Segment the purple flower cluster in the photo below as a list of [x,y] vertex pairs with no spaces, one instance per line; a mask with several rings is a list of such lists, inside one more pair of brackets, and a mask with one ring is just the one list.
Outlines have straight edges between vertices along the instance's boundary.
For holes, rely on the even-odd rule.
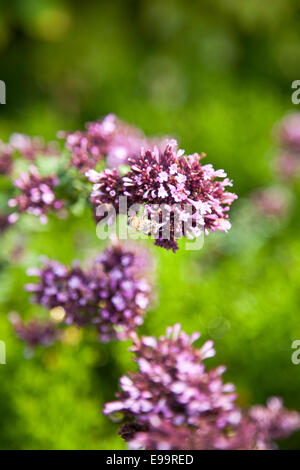
[[23,157],[29,160],[33,160],[39,155],[58,155],[58,150],[54,143],[45,144],[42,138],[38,137],[31,138],[24,134],[13,133],[11,136],[8,144],[4,144],[0,139],[0,174],[6,175],[10,175],[12,171],[13,167],[13,156],[16,151]]
[[41,137],[35,137],[31,138],[27,135],[18,133],[13,133],[10,137],[9,143],[11,148],[16,151],[20,153],[21,156],[29,160],[34,160],[37,156],[42,155],[58,155],[58,150],[55,142],[46,144]]
[[0,234],[1,234],[8,228],[10,224],[8,220],[8,216],[6,214],[2,213],[0,213]]
[[60,132],[59,136],[66,139],[66,148],[72,152],[71,162],[75,167],[84,172],[95,167],[99,161],[106,157],[109,166],[118,166],[127,162],[129,156],[133,156],[138,154],[145,140],[142,133],[137,129],[122,122],[113,114],[109,114],[104,119],[86,124],[87,131],[75,131],[74,133]]
[[14,183],[21,193],[14,198],[10,199],[8,204],[11,208],[16,208],[16,212],[12,213],[9,217],[10,223],[14,223],[18,218],[20,213],[26,212],[34,215],[40,218],[41,223],[47,223],[47,213],[52,209],[56,211],[62,207],[65,201],[57,200],[54,192],[54,188],[58,183],[57,177],[53,175],[45,177],[41,176],[37,169],[34,165],[30,165],[28,173],[24,172],[21,175]]
[[276,168],[279,175],[285,179],[291,179],[299,174],[300,166],[300,113],[295,113],[285,116],[275,129],[276,135],[281,148],[280,154],[276,161]]
[[84,270],[75,263],[71,269],[55,261],[46,261],[41,269],[34,268],[29,270],[29,274],[39,276],[38,284],[30,284],[26,286],[27,290],[34,293],[33,301],[51,310],[59,306],[64,312],[64,323],[69,324],[75,324],[79,326],[92,325],[97,329],[101,342],[107,342],[116,338],[121,340],[129,337],[136,328],[143,323],[143,317],[150,304],[151,290],[149,278],[150,262],[149,255],[132,246],[125,246],[115,243],[96,258],[89,270]]
[[13,162],[12,157],[13,151],[12,146],[4,144],[0,139],[0,175],[10,175],[11,172],[13,167]]
[[213,345],[211,341],[206,342],[201,349],[195,349],[192,344],[200,336],[197,332],[190,336],[182,332],[179,324],[167,329],[167,335],[158,339],[150,337],[135,338],[133,350],[136,356],[138,371],[122,377],[120,381],[121,392],[117,393],[117,401],[105,404],[104,413],[110,415],[121,412],[126,420],[120,433],[129,443],[132,448],[160,449],[265,449],[272,448],[274,439],[286,437],[300,427],[300,415],[296,412],[291,412],[284,409],[280,400],[276,398],[270,399],[267,407],[259,406],[252,407],[248,412],[241,411],[235,404],[234,386],[230,383],[224,384],[222,378],[225,367],[206,370],[203,360],[214,355]]
[[58,336],[58,332],[54,323],[48,320],[38,319],[34,319],[30,320],[25,324],[18,315],[13,315],[11,322],[14,328],[14,330],[18,338],[25,342],[29,347],[33,348],[40,345],[46,346],[50,346],[57,340]]
[[296,152],[300,152],[300,113],[294,113],[286,116],[277,127],[277,132],[280,144],[283,148],[287,148]]
[[[203,165],[199,162],[204,155],[195,154],[186,156],[182,150],[178,150],[176,141],[172,140],[163,149],[155,146],[154,150],[142,150],[140,156],[133,158],[129,158],[130,170],[125,176],[121,175],[117,169],[107,169],[100,173],[93,170],[87,172],[88,179],[95,184],[91,199],[93,205],[110,204],[119,213],[119,196],[127,196],[129,206],[135,204],[143,205],[146,213],[146,218],[156,221],[157,230],[155,234],[155,244],[174,251],[178,248],[176,240],[183,235],[189,238],[197,238],[204,230],[206,234],[214,230],[227,231],[231,226],[227,216],[230,206],[237,196],[225,190],[226,186],[233,186],[223,170],[214,170],[211,164]],[[168,233],[165,237],[164,232],[168,226]]]

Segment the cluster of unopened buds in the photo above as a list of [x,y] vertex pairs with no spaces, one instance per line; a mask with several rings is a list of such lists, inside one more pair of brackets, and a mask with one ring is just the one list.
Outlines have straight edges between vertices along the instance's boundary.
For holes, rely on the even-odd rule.
[[254,406],[247,410],[241,410],[235,403],[236,398],[235,387],[230,383],[223,383],[222,376],[226,368],[222,366],[207,371],[204,360],[215,355],[212,341],[208,341],[198,350],[192,345],[201,335],[195,332],[190,336],[181,330],[180,324],[173,327],[168,327],[166,336],[158,339],[151,337],[135,337],[132,349],[139,370],[124,376],[120,379],[120,391],[117,395],[117,400],[106,404],[104,408],[104,413],[111,416],[122,414],[124,423],[120,431],[121,436],[128,441],[130,447],[134,449],[180,450],[185,449],[271,449],[275,447],[274,441],[287,437],[300,427],[300,415],[294,411],[289,411],[284,408],[280,399],[275,397],[269,399],[266,407],[262,406]]

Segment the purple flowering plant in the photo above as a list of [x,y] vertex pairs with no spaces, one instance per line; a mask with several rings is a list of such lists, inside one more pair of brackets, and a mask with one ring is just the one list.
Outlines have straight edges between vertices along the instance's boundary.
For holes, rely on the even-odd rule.
[[[224,366],[206,369],[206,360],[215,354],[212,341],[207,341],[199,350],[193,344],[199,337],[198,332],[187,336],[178,324],[167,329],[167,334],[157,339],[151,336],[140,336],[138,330],[156,298],[152,258],[149,251],[141,247],[141,243],[127,243],[110,236],[110,243],[91,261],[81,264],[74,261],[72,267],[44,257],[39,267],[29,268],[28,275],[36,279],[25,286],[33,302],[48,312],[44,317],[32,318],[25,322],[15,312],[10,318],[16,336],[32,350],[39,346],[51,346],[63,338],[63,331],[70,326],[94,331],[100,342],[131,340],[137,371],[122,376],[116,401],[105,403],[104,415],[122,417],[121,435],[132,449],[276,449],[275,441],[287,437],[300,427],[300,414],[284,408],[281,399],[272,396],[265,406],[257,405],[244,410],[236,404],[237,395],[234,385],[223,381]],[[205,154],[187,154],[179,148],[176,140],[166,137],[158,139],[146,136],[138,129],[110,114],[102,119],[87,124],[85,131],[59,132],[58,136],[65,141],[63,150],[55,143],[45,143],[43,139],[14,133],[7,144],[0,142],[0,173],[7,183],[7,208],[0,213],[0,235],[18,221],[20,214],[26,213],[37,217],[45,225],[51,213],[67,220],[69,213],[80,215],[79,206],[88,207],[97,224],[112,224],[118,215],[125,213],[130,227],[154,239],[154,245],[176,252],[180,238],[193,240],[216,231],[227,232],[230,228],[229,211],[237,195],[227,189],[233,185],[224,170],[215,170],[211,164],[202,164]],[[260,213],[279,218],[286,211],[285,193],[270,189],[255,193],[252,200]],[[280,145],[289,161],[285,168],[292,169],[291,156],[298,160],[299,134],[298,117],[285,120],[278,129]],[[53,162],[45,172],[42,167],[48,159]],[[127,207],[123,212],[124,199]]]

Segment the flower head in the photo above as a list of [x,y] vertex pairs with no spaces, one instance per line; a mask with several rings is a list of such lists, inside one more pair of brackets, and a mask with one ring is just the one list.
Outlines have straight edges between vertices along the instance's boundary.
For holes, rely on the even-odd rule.
[[280,143],[282,147],[286,148],[292,151],[300,152],[300,113],[292,113],[284,117],[281,122],[277,125],[276,132]]
[[39,282],[35,284],[27,284],[27,290],[34,293],[33,300],[50,310],[60,306],[65,312],[64,323],[69,324],[75,324],[79,326],[88,325],[93,326],[99,333],[100,340],[106,342],[116,338],[124,339],[131,335],[135,328],[143,323],[143,317],[150,304],[151,290],[149,280],[150,261],[148,254],[131,246],[123,246],[117,243],[108,248],[95,259],[90,269],[84,270],[77,264],[69,268],[55,261],[46,261],[41,269],[30,269],[28,273],[39,277]]
[[125,421],[120,433],[129,443],[132,448],[177,450],[184,449],[237,449],[272,448],[273,444],[272,440],[286,437],[300,427],[300,415],[296,412],[291,412],[284,409],[280,400],[276,398],[269,400],[267,407],[258,406],[250,408],[249,412],[244,412],[236,407],[234,388],[233,384],[224,384],[222,377],[225,367],[207,370],[203,360],[214,355],[213,343],[208,341],[199,349],[193,348],[193,343],[200,335],[196,333],[190,336],[180,330],[180,324],[167,329],[167,335],[158,339],[150,337],[135,338],[133,349],[138,367],[138,372],[128,374],[120,379],[121,390],[117,395],[117,400],[106,404],[103,411],[107,414],[122,413]]
[[30,165],[28,173],[22,173],[19,179],[14,182],[15,186],[20,190],[20,194],[14,198],[9,200],[9,206],[18,210],[9,216],[9,220],[12,224],[17,219],[20,213],[26,212],[34,215],[40,218],[41,223],[47,223],[47,214],[51,209],[58,210],[63,206],[64,202],[61,200],[57,200],[54,192],[54,188],[58,183],[57,177],[53,175],[45,177],[42,177],[34,165]]
[[163,150],[156,147],[152,150],[142,150],[140,156],[129,160],[131,167],[128,173],[124,177],[116,169],[100,172],[90,171],[86,174],[94,184],[94,189],[90,199],[94,205],[111,204],[118,214],[119,208],[119,196],[126,196],[130,205],[139,204],[144,207],[147,219],[155,220],[157,227],[155,235],[155,244],[176,251],[177,247],[176,239],[185,236],[189,238],[197,238],[202,230],[207,234],[214,230],[227,231],[230,227],[228,212],[231,204],[237,197],[234,193],[228,192],[225,188],[233,185],[222,170],[215,171],[211,165],[202,165],[200,161],[203,155],[194,154],[186,156],[182,150],[178,150],[176,141],[170,141]]
[[76,131],[73,133],[60,133],[59,136],[66,139],[66,148],[72,152],[71,163],[80,170],[84,172],[95,167],[99,161],[106,157],[109,166],[117,166],[127,163],[128,157],[138,154],[144,142],[144,138],[141,132],[137,129],[122,122],[113,114],[109,114],[103,119],[95,122],[91,122],[86,125],[86,131]]

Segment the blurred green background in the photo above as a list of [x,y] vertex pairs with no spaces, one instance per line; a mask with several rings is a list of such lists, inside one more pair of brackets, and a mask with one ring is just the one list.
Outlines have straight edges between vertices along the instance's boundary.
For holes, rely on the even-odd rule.
[[[197,3],[180,0],[122,0],[116,1],[12,0],[0,5],[0,77],[7,85],[7,105],[0,105],[0,139],[6,141],[13,131],[54,139],[58,129],[82,129],[85,123],[113,111],[121,118],[142,128],[146,134],[173,134],[187,152],[207,152],[207,162],[227,171],[240,198],[233,205],[231,213],[233,228],[228,234],[210,234],[202,251],[179,250],[175,255],[158,248],[152,248],[157,262],[157,303],[148,314],[141,332],[158,335],[163,333],[166,326],[179,321],[187,332],[202,331],[202,339],[214,338],[217,350],[216,358],[208,360],[209,364],[227,364],[226,378],[236,383],[241,406],[265,402],[269,395],[281,395],[287,406],[299,410],[300,367],[291,363],[291,341],[300,338],[299,308],[300,296],[299,183],[291,185],[293,203],[289,216],[280,222],[252,216],[248,196],[254,189],[278,183],[271,167],[275,149],[271,134],[273,126],[288,110],[298,110],[291,102],[291,82],[300,78],[300,7],[297,0],[247,0],[203,0]],[[126,447],[117,434],[118,425],[110,422],[101,412],[104,402],[113,399],[119,376],[133,367],[126,343],[99,344],[93,333],[71,334],[64,344],[58,344],[46,350],[38,350],[33,358],[29,358],[22,343],[15,338],[7,317],[9,312],[17,311],[25,318],[35,315],[45,316],[43,309],[29,304],[29,296],[22,287],[28,280],[25,271],[28,266],[36,265],[42,253],[69,264],[75,258],[83,261],[102,248],[89,211],[83,210],[63,221],[52,218],[45,228],[26,216],[0,238],[0,339],[7,343],[7,365],[0,365],[0,449],[120,449]],[[280,446],[300,449],[300,432]],[[1,176],[1,187],[4,191],[6,182]]]

